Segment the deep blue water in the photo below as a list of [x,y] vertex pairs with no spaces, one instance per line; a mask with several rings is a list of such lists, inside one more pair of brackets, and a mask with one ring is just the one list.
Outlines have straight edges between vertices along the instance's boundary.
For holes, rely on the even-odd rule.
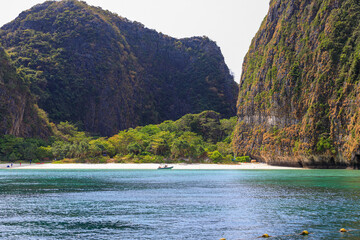
[[[360,239],[360,171],[342,170],[249,170],[226,171],[172,170],[167,171],[147,170],[112,170],[106,171],[70,170],[0,170],[0,239],[198,239],[255,239],[265,233],[275,237],[270,239]],[[306,237],[295,235],[306,229],[312,234]],[[353,230],[348,233],[338,233],[341,227]]]

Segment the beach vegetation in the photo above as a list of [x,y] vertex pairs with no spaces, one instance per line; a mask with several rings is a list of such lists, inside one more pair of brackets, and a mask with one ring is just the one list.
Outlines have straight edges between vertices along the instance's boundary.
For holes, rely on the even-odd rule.
[[251,160],[252,159],[248,156],[238,156],[240,157],[236,157],[235,160],[237,162],[250,162]]
[[33,160],[60,163],[160,163],[172,162],[199,163],[204,162],[209,163],[228,163],[233,161],[233,153],[231,145],[233,135],[233,131],[236,123],[236,117],[225,119],[220,119],[220,114],[213,111],[205,111],[198,114],[188,114],[175,121],[165,121],[156,125],[152,124],[124,130],[110,137],[95,137],[86,132],[80,131],[77,126],[68,122],[62,122],[56,125],[56,134],[47,141],[38,139],[30,138],[25,139],[7,135],[0,137],[0,161],[11,162],[22,160],[28,161]]

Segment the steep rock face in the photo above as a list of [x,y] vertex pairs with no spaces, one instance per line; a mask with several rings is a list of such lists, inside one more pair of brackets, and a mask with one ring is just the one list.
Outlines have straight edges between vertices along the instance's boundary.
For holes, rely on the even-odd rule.
[[325,1],[315,0],[271,0],[270,9],[252,43],[244,61],[237,106],[239,119],[235,132],[233,144],[237,154],[246,154],[271,164],[313,167],[335,167],[358,166],[360,135],[359,95],[360,67],[360,2],[355,0],[329,0]]
[[19,137],[37,137],[46,138],[50,135],[52,131],[48,121],[46,115],[42,110],[38,108],[33,97],[30,93],[28,86],[24,80],[16,73],[16,69],[10,64],[10,60],[3,48],[0,47],[0,134],[7,134]]
[[84,130],[103,135],[111,135],[122,129],[150,123],[157,123],[167,119],[176,119],[187,113],[194,113],[209,109],[219,112],[226,117],[235,115],[235,104],[237,96],[237,86],[229,72],[219,48],[215,43],[206,38],[175,39],[148,29],[138,23],[134,23],[102,9],[88,6],[83,2],[72,0],[64,0],[59,2],[51,1],[38,5],[22,13],[12,22],[2,27],[0,34],[0,40],[9,52],[17,67],[31,80],[31,92],[39,96],[39,106],[48,112],[50,119],[56,122],[66,120],[83,124]]

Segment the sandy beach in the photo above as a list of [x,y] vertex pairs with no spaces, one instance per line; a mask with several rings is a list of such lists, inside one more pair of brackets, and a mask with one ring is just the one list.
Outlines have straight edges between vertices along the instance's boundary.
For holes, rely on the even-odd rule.
[[[47,164],[40,164],[24,165],[20,167],[19,165],[14,165],[13,169],[45,169],[49,170],[64,169],[88,169],[101,170],[122,169],[126,170],[127,169],[148,170],[151,169],[156,169],[161,165],[152,163],[150,164],[123,164],[119,163],[99,164],[53,164],[49,163]],[[291,169],[302,169],[300,168],[283,167],[277,166],[272,166],[262,163],[243,163],[241,164],[179,164],[168,164],[168,166],[173,166],[173,170],[248,170],[252,169],[257,170],[264,170]]]
[[[26,166],[30,166],[30,164],[28,163],[22,163],[20,167],[20,165],[19,163],[14,163],[12,168],[24,167]],[[11,166],[11,163],[0,163],[0,169],[4,169],[5,168],[6,170],[7,166]]]

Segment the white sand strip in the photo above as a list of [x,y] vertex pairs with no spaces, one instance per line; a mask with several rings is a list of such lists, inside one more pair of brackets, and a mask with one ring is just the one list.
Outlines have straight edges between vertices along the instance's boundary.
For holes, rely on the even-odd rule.
[[[18,163],[14,163],[12,167],[13,168],[23,167],[26,166],[30,166],[30,164],[28,163],[22,163],[21,165]],[[9,167],[7,166],[11,167],[11,163],[4,163],[0,164],[0,169],[5,169]]]
[[[97,169],[101,170],[121,169],[136,169],[140,170],[145,169],[156,169],[161,165],[157,164],[132,164],[112,163],[107,164],[31,164],[33,165],[11,168],[14,169],[75,169]],[[303,169],[301,168],[284,167],[276,166],[272,166],[262,163],[244,163],[240,164],[186,164],[168,164],[168,166],[173,166],[173,170],[242,170],[255,169],[259,170],[264,169],[264,170],[271,169]]]

